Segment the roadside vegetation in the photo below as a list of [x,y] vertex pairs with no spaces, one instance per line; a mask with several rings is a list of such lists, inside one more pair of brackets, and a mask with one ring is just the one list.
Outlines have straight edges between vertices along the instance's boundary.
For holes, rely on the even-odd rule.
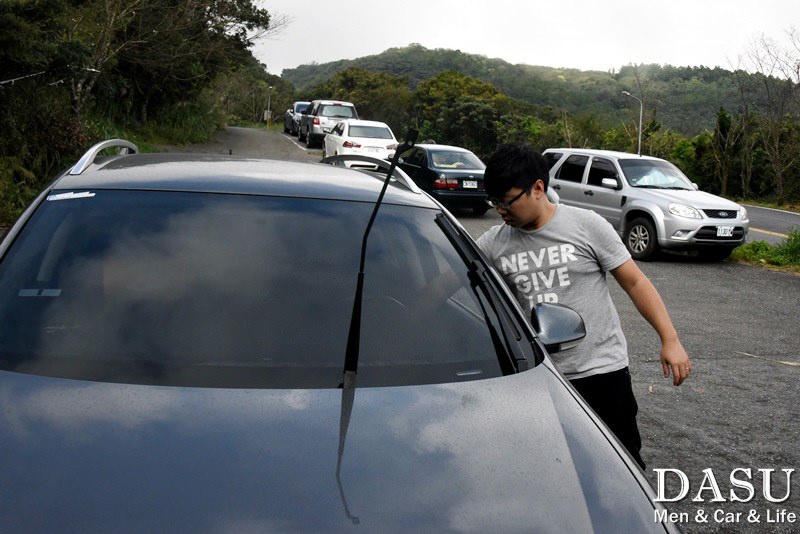
[[764,266],[781,270],[786,270],[800,274],[800,228],[792,228],[785,242],[778,244],[772,244],[765,241],[755,241],[738,247],[733,251],[731,258],[737,261]]

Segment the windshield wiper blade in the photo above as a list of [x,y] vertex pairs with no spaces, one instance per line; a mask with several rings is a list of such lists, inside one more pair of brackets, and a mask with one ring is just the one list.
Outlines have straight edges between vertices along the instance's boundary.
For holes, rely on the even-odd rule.
[[[388,170],[381,190],[362,238],[362,242],[356,290],[347,341],[343,375],[343,380],[339,387],[343,388],[350,383],[354,389],[355,385],[355,376],[357,372],[360,346],[360,335],[364,280],[365,261],[368,237],[390,181],[400,158],[400,154],[405,152],[414,146],[419,131],[411,129],[407,133],[402,144],[396,150]],[[352,372],[352,376],[347,375]]]

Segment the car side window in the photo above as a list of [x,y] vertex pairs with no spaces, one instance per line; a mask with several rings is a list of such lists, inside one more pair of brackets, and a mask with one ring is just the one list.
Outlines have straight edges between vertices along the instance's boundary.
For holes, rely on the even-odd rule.
[[556,163],[560,160],[563,155],[563,153],[552,152],[544,154],[544,157],[549,169],[552,169]]
[[555,176],[557,179],[579,183],[582,181],[584,170],[588,161],[588,156],[574,155],[570,155],[567,159],[561,166]]
[[598,158],[594,158],[591,165],[587,181],[587,185],[602,186],[602,179],[609,178],[619,181],[617,172],[612,162],[609,160]]
[[408,163],[417,166],[421,166],[423,157],[425,152],[417,148],[411,155],[408,159]]
[[344,124],[338,124],[330,133],[337,136],[341,136],[343,133],[344,128]]

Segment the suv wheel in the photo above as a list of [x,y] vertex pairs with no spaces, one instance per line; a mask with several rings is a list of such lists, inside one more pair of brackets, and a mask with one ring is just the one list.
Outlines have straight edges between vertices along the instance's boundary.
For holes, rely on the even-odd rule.
[[624,239],[625,244],[634,260],[648,260],[652,258],[658,250],[657,235],[653,223],[647,218],[641,217],[633,220],[629,223],[625,232]]

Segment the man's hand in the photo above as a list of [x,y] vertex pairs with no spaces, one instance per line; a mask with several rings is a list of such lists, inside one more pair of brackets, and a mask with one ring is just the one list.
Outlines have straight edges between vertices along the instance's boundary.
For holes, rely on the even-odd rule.
[[641,271],[631,258],[611,272],[614,277],[630,298],[641,315],[654,327],[662,342],[660,357],[665,378],[672,374],[674,386],[678,386],[687,378],[691,370],[691,364],[685,350],[679,340],[678,335],[670,319],[665,306],[656,289],[650,281]]
[[685,350],[678,339],[664,343],[661,350],[660,357],[665,378],[668,378],[672,373],[673,379],[673,386],[679,386],[688,377],[691,371],[691,363]]

